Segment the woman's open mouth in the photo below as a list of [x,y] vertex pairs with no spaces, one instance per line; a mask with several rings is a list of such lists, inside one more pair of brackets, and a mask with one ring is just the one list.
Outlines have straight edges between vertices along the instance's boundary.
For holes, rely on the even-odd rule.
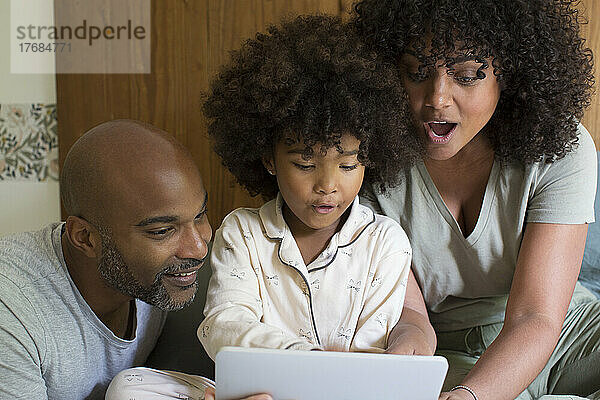
[[443,121],[431,121],[424,124],[426,132],[428,136],[431,141],[437,144],[444,144],[448,142],[452,138],[453,134],[456,130],[457,124]]

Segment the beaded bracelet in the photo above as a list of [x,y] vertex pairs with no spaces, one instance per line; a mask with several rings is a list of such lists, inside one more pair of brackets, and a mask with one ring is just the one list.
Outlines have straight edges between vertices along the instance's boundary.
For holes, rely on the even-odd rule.
[[470,387],[463,385],[458,385],[454,387],[449,391],[451,392],[459,389],[463,389],[467,391],[473,396],[474,400],[479,400],[475,393]]

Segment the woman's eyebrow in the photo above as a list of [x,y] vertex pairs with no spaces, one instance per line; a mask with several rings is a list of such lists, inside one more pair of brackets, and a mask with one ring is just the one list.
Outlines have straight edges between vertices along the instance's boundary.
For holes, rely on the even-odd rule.
[[477,63],[482,64],[479,57],[472,55],[462,55],[455,57],[451,58],[448,60],[450,65],[458,64],[472,61]]

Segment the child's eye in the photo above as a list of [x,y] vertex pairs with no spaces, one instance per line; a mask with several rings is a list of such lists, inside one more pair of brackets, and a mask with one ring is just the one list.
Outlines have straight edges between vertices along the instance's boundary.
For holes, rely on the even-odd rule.
[[313,169],[314,167],[314,165],[308,164],[303,164],[295,163],[295,162],[293,163],[295,167],[303,171],[307,171]]
[[344,165],[340,166],[341,169],[345,171],[350,171],[355,170],[358,166],[360,164],[356,163],[358,164],[348,165]]

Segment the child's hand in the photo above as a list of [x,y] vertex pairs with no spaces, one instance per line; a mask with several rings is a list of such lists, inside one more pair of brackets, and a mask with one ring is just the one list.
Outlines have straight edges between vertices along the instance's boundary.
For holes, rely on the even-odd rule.
[[429,344],[424,333],[417,327],[411,324],[403,324],[401,325],[397,325],[388,339],[388,346],[385,352],[393,354],[412,355],[433,355],[434,351]]
[[[272,397],[266,394],[257,394],[259,395],[255,395],[239,400],[272,400]],[[207,400],[215,400],[215,394],[214,389],[210,388],[206,388],[205,391],[205,395],[204,399]]]

